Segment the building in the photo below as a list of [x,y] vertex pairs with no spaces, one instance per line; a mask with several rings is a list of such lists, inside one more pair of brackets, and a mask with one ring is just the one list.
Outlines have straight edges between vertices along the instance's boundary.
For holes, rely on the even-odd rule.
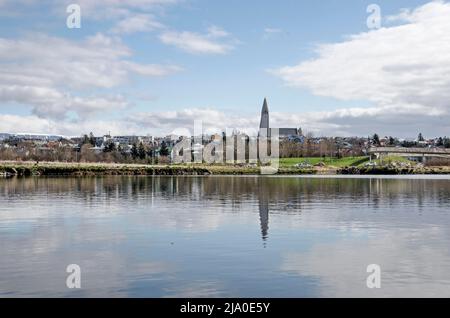
[[12,138],[18,141],[30,141],[41,142],[58,141],[63,139],[67,139],[68,138],[62,135],[41,134],[27,133],[17,133],[12,135]]
[[13,135],[6,133],[0,133],[0,141],[2,141],[11,137]]
[[110,137],[113,141],[113,142],[117,143],[121,145],[127,145],[138,144],[141,140],[142,139],[138,136],[132,135],[134,136],[118,136]]
[[285,137],[298,136],[299,134],[299,130],[296,128],[279,128],[279,136],[281,137]]
[[[268,107],[267,99],[265,98],[264,100],[262,109],[261,114],[261,118],[259,130],[259,135],[264,134],[268,136],[272,135],[271,134],[269,110]],[[278,128],[279,130],[279,137],[282,138],[287,138],[295,136],[300,136],[301,134],[301,129],[293,128]]]
[[268,106],[266,98],[264,100],[262,109],[261,114],[261,118],[259,130],[259,134],[265,134],[266,136],[270,136],[269,119],[269,113]]

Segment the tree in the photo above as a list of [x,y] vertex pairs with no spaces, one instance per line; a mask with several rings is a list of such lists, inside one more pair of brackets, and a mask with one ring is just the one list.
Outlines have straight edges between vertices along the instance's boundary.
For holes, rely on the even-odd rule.
[[84,134],[82,137],[83,139],[81,144],[83,145],[88,144],[90,144],[89,138],[87,134]]
[[90,132],[89,137],[89,142],[92,146],[96,146],[95,138],[92,132]]
[[132,158],[135,159],[139,156],[138,147],[136,143],[135,142],[132,146],[131,153]]
[[445,137],[443,141],[443,144],[445,148],[450,148],[450,138]]
[[129,153],[127,151],[128,146],[124,147],[119,144],[117,148],[117,152],[120,154],[122,159],[127,159],[129,157]]
[[423,137],[422,133],[419,133],[418,137],[418,141],[421,141],[419,142],[424,141],[424,137]]
[[91,149],[92,145],[88,143],[86,144],[85,144],[81,147],[80,152],[81,161],[88,162],[95,162],[97,161],[97,157],[93,151]]
[[380,140],[378,134],[374,133],[376,134],[374,134],[372,139],[374,144],[379,146],[380,144]]
[[444,146],[444,141],[442,137],[439,137],[436,144],[437,147],[441,147]]
[[162,156],[169,156],[169,150],[167,146],[165,141],[163,141],[161,145],[160,152],[159,151],[161,157]]
[[389,144],[390,146],[394,146],[395,144],[395,140],[391,135],[389,138]]
[[141,159],[145,159],[146,157],[146,150],[143,143],[141,142],[140,142],[137,150],[138,154],[138,157]]
[[416,146],[416,142],[412,141],[404,140],[401,144],[402,147],[406,147],[408,148]]
[[152,163],[154,162],[155,152],[154,148],[150,147],[147,152],[147,157],[149,158],[149,162]]
[[106,142],[105,146],[103,150],[105,152],[114,152],[116,150],[116,146],[114,142],[110,140],[111,141]]

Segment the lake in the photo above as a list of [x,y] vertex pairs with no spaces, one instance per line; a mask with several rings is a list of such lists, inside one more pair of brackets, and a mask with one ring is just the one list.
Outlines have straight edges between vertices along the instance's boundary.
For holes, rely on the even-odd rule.
[[[334,177],[261,176],[151,177],[116,176],[112,177],[39,177],[0,179],[0,297],[388,297],[395,296],[450,297],[450,176]],[[81,289],[69,289],[66,285],[68,264],[77,264],[81,270]],[[381,271],[381,288],[368,288],[366,282],[369,264],[377,264]]]

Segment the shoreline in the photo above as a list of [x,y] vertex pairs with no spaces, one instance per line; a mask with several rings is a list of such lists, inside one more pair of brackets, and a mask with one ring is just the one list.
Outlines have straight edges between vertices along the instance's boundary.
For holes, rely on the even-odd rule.
[[[252,167],[241,165],[208,165],[202,164],[180,165],[156,165],[134,164],[92,163],[37,162],[0,162],[0,176],[7,177],[22,176],[91,176],[114,175],[140,175],[144,176],[161,175],[171,175],[175,176],[190,175],[198,176],[201,175],[261,175],[259,167]],[[432,167],[410,168],[400,168],[384,166],[374,167],[358,167],[352,166],[343,168],[327,167],[299,168],[291,167],[280,167],[275,175],[438,175],[450,175],[450,167]]]

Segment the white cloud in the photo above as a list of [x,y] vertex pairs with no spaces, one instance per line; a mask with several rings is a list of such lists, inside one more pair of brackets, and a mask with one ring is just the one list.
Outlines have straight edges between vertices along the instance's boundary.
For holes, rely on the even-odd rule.
[[160,35],[160,40],[165,44],[174,46],[189,53],[196,54],[225,54],[234,49],[235,41],[231,38],[229,33],[220,28],[214,26],[209,28],[206,34],[201,34],[192,32],[184,31],[183,32],[167,31]]
[[164,132],[164,134],[182,132],[180,131],[193,133],[193,129],[194,121],[202,121],[204,133],[213,133],[225,131],[226,128],[234,129],[251,134],[256,133],[259,122],[259,118],[255,113],[255,117],[245,117],[234,114],[232,115],[225,112],[209,108],[190,108],[176,111],[152,112],[146,112],[130,114],[129,121],[134,122],[143,127],[150,127],[156,131]]
[[[46,119],[35,116],[14,116],[8,115],[0,116],[0,132],[28,132],[31,127],[37,128],[31,132],[51,133],[69,135],[79,135],[83,133],[92,131],[98,135],[110,131],[114,134],[161,135],[171,134],[182,135],[192,134],[194,121],[198,120],[202,121],[205,133],[219,133],[227,129],[234,129],[252,135],[257,133],[260,118],[259,112],[255,111],[254,115],[244,114],[237,112],[226,112],[211,108],[188,108],[180,110],[168,111],[140,112],[128,112],[126,116],[112,120],[97,119],[86,115],[114,109],[124,109],[130,105],[120,96],[108,98],[94,97],[84,100],[68,96],[61,113],[60,108],[53,109],[49,106],[37,107],[34,113],[42,116],[42,112],[54,112],[52,118]],[[394,111],[380,108],[359,108],[343,109],[330,112],[314,112],[296,113],[270,112],[271,127],[302,127],[304,132],[312,132],[315,136],[327,135],[350,136],[354,135],[366,136],[375,132],[402,137],[415,137],[418,132],[417,127],[426,128],[420,130],[427,137],[433,137],[437,135],[448,135],[449,115],[430,115],[422,116],[424,110],[419,107],[412,109],[408,107],[404,108],[400,107]],[[59,120],[65,112],[75,108],[71,107],[79,107],[82,120],[73,121],[67,119]],[[33,125],[28,124],[33,121]],[[45,105],[54,105],[50,103]]]
[[127,70],[131,72],[139,75],[148,76],[164,76],[172,74],[183,70],[183,68],[176,65],[168,65],[148,64],[144,65],[126,61],[125,60],[124,64]]
[[62,83],[71,88],[92,87],[110,88],[125,83],[131,73],[153,76],[167,75],[179,70],[174,66],[137,64],[128,60],[132,54],[131,50],[118,39],[99,34],[89,37],[83,41],[78,42],[40,34],[34,34],[26,38],[14,40],[12,39],[0,38],[0,58],[3,62],[0,66],[0,70],[3,75],[0,82],[11,84],[29,84],[43,81],[52,85],[58,85]]
[[53,88],[34,86],[0,85],[0,100],[4,102],[17,102],[23,104],[33,105],[32,113],[44,118],[46,117],[63,119],[69,112],[73,111],[83,118],[94,113],[109,110],[115,110],[127,107],[129,104],[122,96],[108,97],[88,97],[88,98],[73,96],[68,93],[63,93]]
[[[87,117],[82,120],[73,121],[68,119],[60,120],[55,116],[52,118],[43,118],[36,115],[25,116],[13,115],[0,115],[1,132],[19,133],[20,132],[49,133],[67,135],[78,135],[91,131],[99,135],[104,134],[109,131],[113,134],[145,135],[149,134],[158,135],[179,134],[181,131],[183,134],[192,133],[195,119],[203,121],[203,128],[206,133],[222,132],[227,128],[235,129],[252,134],[256,133],[259,122],[258,115],[246,117],[235,115],[230,115],[224,112],[208,108],[193,108],[176,111],[146,112],[131,112],[127,115],[119,119],[114,119],[106,120]],[[97,105],[84,105],[91,113],[94,110],[107,110],[114,101],[117,105],[116,108],[126,107],[125,101],[118,97],[111,101],[107,100],[95,99],[91,103],[97,102]],[[75,100],[70,103],[75,104],[79,107],[83,104],[81,100]]]
[[[135,0],[127,1],[105,0],[78,0],[74,2],[81,7],[81,20],[100,21],[114,24],[109,30],[115,34],[128,34],[136,32],[149,32],[164,26],[156,20],[156,15],[163,15],[166,7],[176,4],[185,0]],[[0,0],[0,8],[5,9],[0,12],[0,16],[18,16],[32,15],[44,8],[45,11],[57,17],[61,18],[61,14],[66,14],[65,10],[67,6],[74,3],[72,0]]]
[[148,14],[137,14],[125,18],[117,23],[117,24],[112,30],[113,33],[124,34],[128,34],[138,32],[147,32],[162,28],[164,26],[155,20],[153,16]]
[[397,22],[412,22],[410,18],[411,18],[411,10],[409,9],[404,8],[398,14],[394,15],[388,16],[385,18],[386,22],[390,23]]
[[[313,133],[317,136],[324,135],[353,136],[351,135],[366,136],[375,132],[402,137],[415,137],[419,132],[416,127],[425,128],[421,131],[428,137],[439,135],[448,135],[448,122],[450,122],[450,115],[442,113],[438,110],[433,111],[421,106],[399,106],[394,109],[380,107],[339,109],[334,111],[312,112],[277,112],[275,105],[269,104],[270,114],[270,127],[291,127],[296,128],[301,127],[304,131]],[[130,114],[127,120],[147,129],[147,132],[166,134],[178,131],[188,131],[192,132],[194,120],[202,120],[204,130],[208,133],[221,132],[228,128],[255,135],[257,133],[260,117],[258,104],[254,108],[254,114],[245,114],[237,112],[219,110],[212,108],[188,108],[180,110],[155,112],[143,112]],[[424,111],[428,112],[424,118]],[[295,108],[300,108],[295,105],[291,105]],[[422,123],[426,120],[426,125]]]
[[88,133],[92,131],[95,134],[100,136],[109,132],[117,134],[128,134],[132,135],[142,131],[143,129],[138,130],[137,126],[124,120],[116,120],[88,119],[80,121],[60,120],[48,118],[42,118],[35,115],[22,116],[16,115],[0,114],[1,130],[3,132],[18,133],[46,133],[70,136],[79,136],[84,133]]
[[[158,21],[157,17],[163,15],[166,7],[176,4],[185,0],[130,0],[126,1],[116,0],[104,0],[100,1],[92,0],[78,0],[76,3],[80,5],[83,19],[96,20],[109,22],[114,25],[108,30],[114,34],[129,34],[141,32],[149,32],[160,29],[165,27],[162,23]],[[51,5],[55,8],[60,6],[59,0],[50,0],[58,3]],[[65,0],[67,5],[73,2],[72,0]]]
[[[426,128],[436,122],[436,117],[443,116],[449,117],[450,109],[450,79],[448,75],[450,71],[450,23],[450,3],[435,1],[409,11],[404,9],[398,17],[390,20],[400,19],[406,23],[354,35],[339,43],[324,44],[319,46],[317,51],[318,57],[293,66],[287,66],[271,71],[290,86],[306,88],[316,95],[331,97],[341,100],[364,100],[376,105],[369,109],[357,108],[341,110],[322,115],[332,118],[363,118],[373,115],[372,120],[376,121],[383,117],[392,116],[402,122],[402,117],[409,118],[411,114],[422,117],[414,119]],[[449,124],[444,124],[447,130]],[[429,122],[423,120],[431,118]],[[346,123],[351,126],[351,122]]]
[[[164,76],[182,70],[174,65],[139,64],[129,60],[132,56],[131,50],[118,39],[99,34],[78,42],[40,34],[34,34],[24,39],[12,39],[0,38],[0,71],[2,75],[0,79],[0,102],[15,102],[31,106],[34,114],[44,117],[57,118],[62,118],[69,112],[74,112],[83,117],[100,111],[121,109],[129,105],[123,97],[108,93],[96,96],[84,93],[86,91],[90,92],[92,88],[109,89],[114,88],[129,81],[131,76]],[[81,97],[78,91],[83,92]]]
[[154,12],[162,10],[166,6],[175,4],[184,0],[129,0],[125,1],[121,0],[79,0],[75,1],[71,0],[3,0],[4,6],[8,6],[8,8],[13,8],[19,5],[34,6],[38,5],[42,6],[46,5],[50,7],[52,12],[58,14],[69,5],[73,3],[80,5],[83,18],[107,20],[119,18],[138,12]]
[[16,115],[0,114],[1,130],[2,132],[19,133],[23,132],[36,133],[47,133],[45,132],[54,133],[58,133],[52,129],[51,125],[51,121],[48,119],[40,118],[36,116],[22,116]]

